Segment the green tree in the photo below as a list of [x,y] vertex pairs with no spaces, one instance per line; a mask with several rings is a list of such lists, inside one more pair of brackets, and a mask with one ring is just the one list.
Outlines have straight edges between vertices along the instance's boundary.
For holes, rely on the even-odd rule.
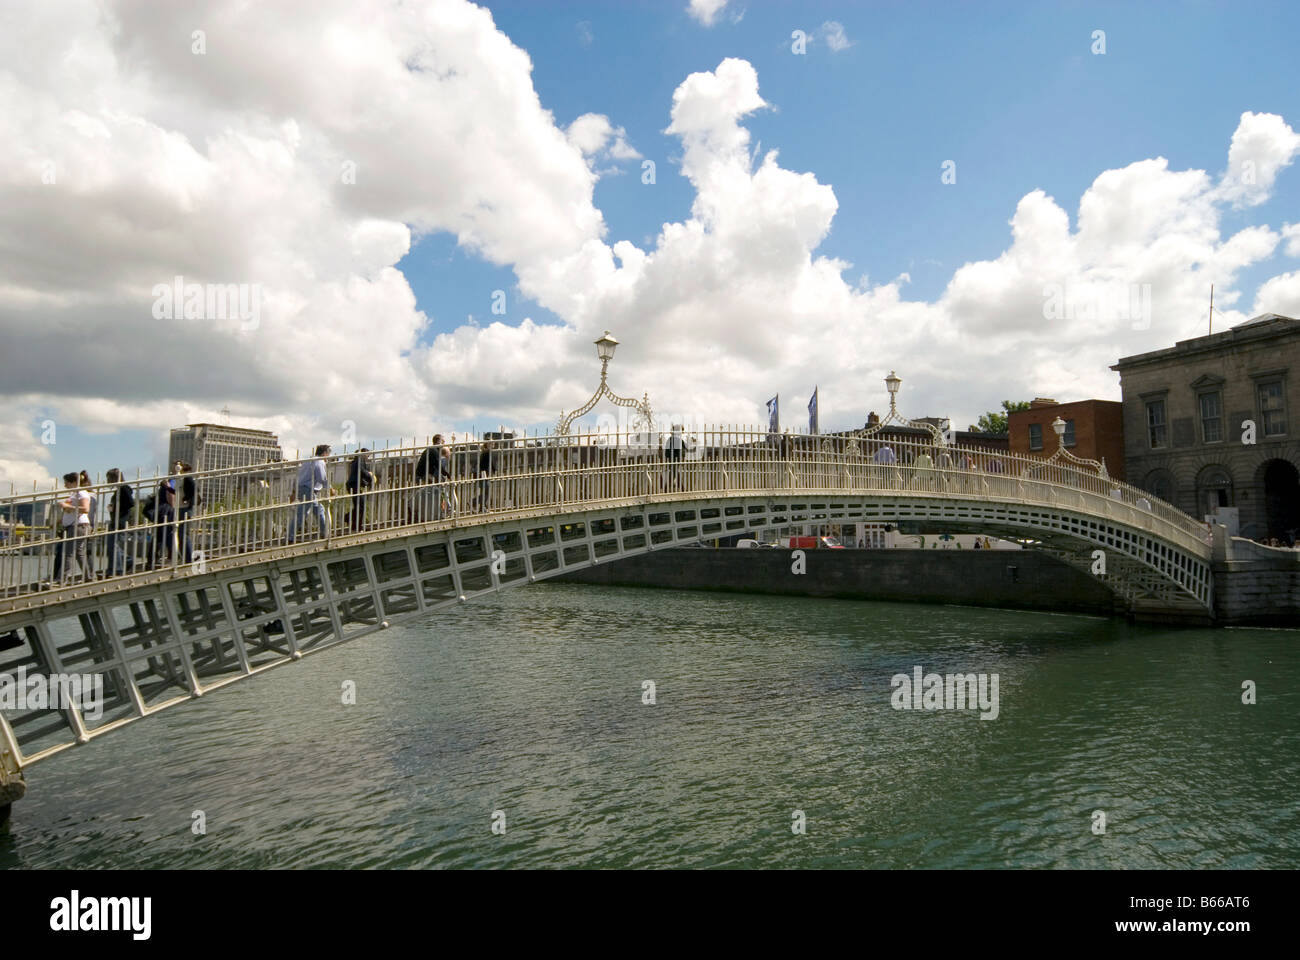
[[1000,434],[1008,432],[1008,413],[1029,409],[1030,401],[1019,401],[1015,402],[1005,400],[1001,402],[1002,412],[991,411],[981,415],[977,425],[971,427],[971,431]]

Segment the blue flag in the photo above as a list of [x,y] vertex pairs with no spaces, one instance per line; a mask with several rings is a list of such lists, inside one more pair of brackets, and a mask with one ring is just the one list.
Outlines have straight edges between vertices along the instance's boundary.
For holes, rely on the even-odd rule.
[[813,394],[808,404],[809,420],[809,434],[814,435],[819,433],[818,424],[818,388],[815,386]]
[[779,393],[766,403],[769,415],[769,433],[774,434],[779,433]]

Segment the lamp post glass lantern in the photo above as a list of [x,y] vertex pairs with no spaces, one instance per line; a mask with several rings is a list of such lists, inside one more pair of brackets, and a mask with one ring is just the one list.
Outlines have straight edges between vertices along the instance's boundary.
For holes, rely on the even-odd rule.
[[601,338],[594,341],[597,350],[597,354],[603,365],[613,359],[616,348],[619,342],[611,336],[610,331],[606,330]]

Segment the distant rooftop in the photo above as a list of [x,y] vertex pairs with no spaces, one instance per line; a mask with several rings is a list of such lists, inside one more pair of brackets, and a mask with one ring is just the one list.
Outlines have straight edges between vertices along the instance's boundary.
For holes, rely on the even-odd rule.
[[1288,317],[1274,313],[1267,313],[1235,325],[1231,329],[1239,329],[1267,324],[1277,321],[1289,321],[1293,323],[1300,322],[1293,318]]
[[207,423],[199,423],[189,424],[183,427],[172,428],[172,432],[202,428],[221,430],[250,434],[255,434],[268,437],[275,437],[275,434],[271,432],[254,428],[240,427],[231,425]]
[[1029,402],[1029,406],[1026,410],[1010,411],[1008,415],[1016,415],[1051,407],[1058,407],[1067,408],[1091,404],[1100,405],[1113,404],[1118,406],[1121,402],[1094,398],[1088,398],[1072,401],[1060,402],[1053,398],[1036,397]]

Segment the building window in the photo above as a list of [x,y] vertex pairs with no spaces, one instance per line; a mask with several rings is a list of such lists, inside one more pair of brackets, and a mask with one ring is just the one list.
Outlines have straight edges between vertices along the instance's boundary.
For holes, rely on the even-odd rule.
[[1223,438],[1222,429],[1222,415],[1221,394],[1217,392],[1200,394],[1199,401],[1203,443],[1214,443],[1221,442]]
[[1040,451],[1043,449],[1042,428],[1042,424],[1033,423],[1029,425],[1029,449],[1032,451]]
[[1286,420],[1283,385],[1280,380],[1260,384],[1258,388],[1259,404],[1262,431],[1264,436],[1278,436],[1286,433]]
[[1149,442],[1150,448],[1159,448],[1167,446],[1167,431],[1164,399],[1159,399],[1146,402],[1146,407]]
[[1075,422],[1072,418],[1065,421],[1065,428],[1063,437],[1064,447],[1074,447],[1076,443],[1075,434]]

